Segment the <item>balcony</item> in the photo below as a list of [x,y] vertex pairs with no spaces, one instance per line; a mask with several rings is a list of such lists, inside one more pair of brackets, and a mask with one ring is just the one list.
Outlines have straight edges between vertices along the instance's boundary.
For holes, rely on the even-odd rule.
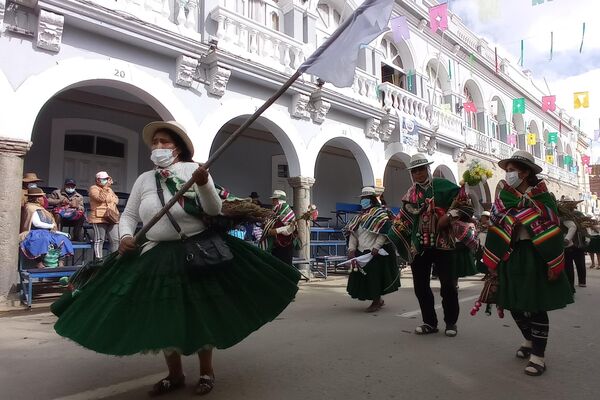
[[491,142],[492,138],[472,128],[468,127],[466,129],[466,140],[467,146],[471,148],[480,153],[487,154],[491,154]]
[[514,146],[510,145],[499,140],[494,138],[490,138],[490,153],[499,159],[510,158],[516,149]]

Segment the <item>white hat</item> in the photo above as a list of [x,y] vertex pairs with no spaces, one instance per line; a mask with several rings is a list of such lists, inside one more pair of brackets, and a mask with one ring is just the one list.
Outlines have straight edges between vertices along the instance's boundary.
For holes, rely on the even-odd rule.
[[565,196],[564,195],[560,201],[560,202],[567,203],[579,203],[583,201],[584,200],[575,200],[572,196],[566,195]]
[[492,214],[488,211],[483,211],[481,214],[481,216],[485,216],[490,217],[491,215]]
[[409,167],[406,168],[409,170],[416,168],[433,164],[433,161],[429,161],[425,155],[421,153],[417,153],[411,157]]
[[106,171],[101,171],[96,174],[96,179],[108,179],[110,177]]
[[371,187],[363,187],[361,193],[362,194],[358,197],[365,197],[376,196],[376,192],[375,188]]
[[186,130],[182,125],[175,121],[157,121],[149,123],[143,129],[142,135],[144,143],[151,148],[154,135],[157,131],[166,129],[172,132],[181,138],[190,154],[190,157],[193,157],[194,153],[194,148],[191,140],[188,135]]
[[274,190],[273,195],[269,198],[273,199],[286,200],[287,196],[285,192],[281,190]]
[[520,150],[516,150],[510,158],[501,160],[497,164],[504,170],[506,170],[506,165],[511,162],[515,162],[523,164],[527,166],[533,170],[535,174],[542,172],[542,167],[536,164],[534,158],[532,154],[526,151]]

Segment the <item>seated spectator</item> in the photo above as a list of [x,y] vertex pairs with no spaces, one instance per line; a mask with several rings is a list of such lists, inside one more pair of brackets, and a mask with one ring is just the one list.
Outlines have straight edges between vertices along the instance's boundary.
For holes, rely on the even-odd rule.
[[[36,173],[32,172],[29,172],[24,174],[22,181],[22,194],[21,207],[25,206],[28,200],[27,192],[28,188],[33,187],[37,188],[39,184],[42,180],[37,177]],[[44,192],[44,202],[43,207],[47,209],[48,205],[47,199]]]
[[262,207],[263,206],[259,199],[259,197],[258,193],[253,191],[249,196],[249,197],[253,203],[257,205]]
[[67,236],[56,231],[56,226],[52,214],[42,206],[45,196],[42,189],[36,187],[28,189],[27,196],[27,202],[23,208],[20,239],[20,249],[26,257],[35,260],[37,268],[44,268],[47,266],[55,266],[45,262],[46,256],[58,253],[58,266],[64,266],[64,256],[73,254],[73,249],[72,244]]
[[61,231],[63,226],[69,226],[73,227],[73,231],[72,238],[76,241],[83,241],[83,225],[85,221],[85,212],[83,196],[77,192],[75,179],[66,179],[62,189],[57,189],[49,195],[48,200],[49,205],[54,206],[53,211],[58,230]]

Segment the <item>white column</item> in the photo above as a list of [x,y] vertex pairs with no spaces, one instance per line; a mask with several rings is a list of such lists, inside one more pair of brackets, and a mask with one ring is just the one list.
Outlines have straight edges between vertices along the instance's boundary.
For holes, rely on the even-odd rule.
[[[307,177],[299,177],[293,177],[288,179],[289,184],[293,189],[293,203],[296,216],[299,217],[307,211],[311,203],[310,191],[315,181],[313,178]],[[297,256],[306,260],[310,259],[310,222],[303,221],[299,221],[298,226],[298,230],[299,238],[302,243],[302,247],[298,252]],[[303,271],[303,273],[308,273],[311,271]],[[307,265],[302,267],[308,269]]]

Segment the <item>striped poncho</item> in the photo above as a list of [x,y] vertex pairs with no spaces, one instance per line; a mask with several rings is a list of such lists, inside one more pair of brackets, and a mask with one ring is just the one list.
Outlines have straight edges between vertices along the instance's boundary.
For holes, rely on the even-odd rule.
[[375,234],[386,234],[390,227],[391,223],[387,210],[379,206],[375,206],[368,209],[356,216],[348,223],[344,229],[344,233],[347,235],[361,227],[366,230]]
[[564,248],[563,235],[560,229],[560,223],[557,213],[557,205],[553,196],[549,193],[545,183],[541,181],[527,192],[522,194],[502,180],[499,187],[501,190],[491,210],[491,219],[493,226],[489,228],[483,254],[483,263],[494,271],[500,262],[508,260],[512,250],[513,238],[515,231],[515,226],[520,226],[528,232],[535,247],[550,269],[557,274],[564,268]]
[[295,214],[292,208],[286,203],[281,203],[273,207],[274,217],[266,221],[261,239],[259,241],[259,247],[266,251],[271,251],[274,245],[275,238],[267,235],[269,231],[278,227],[288,225],[295,221]]

